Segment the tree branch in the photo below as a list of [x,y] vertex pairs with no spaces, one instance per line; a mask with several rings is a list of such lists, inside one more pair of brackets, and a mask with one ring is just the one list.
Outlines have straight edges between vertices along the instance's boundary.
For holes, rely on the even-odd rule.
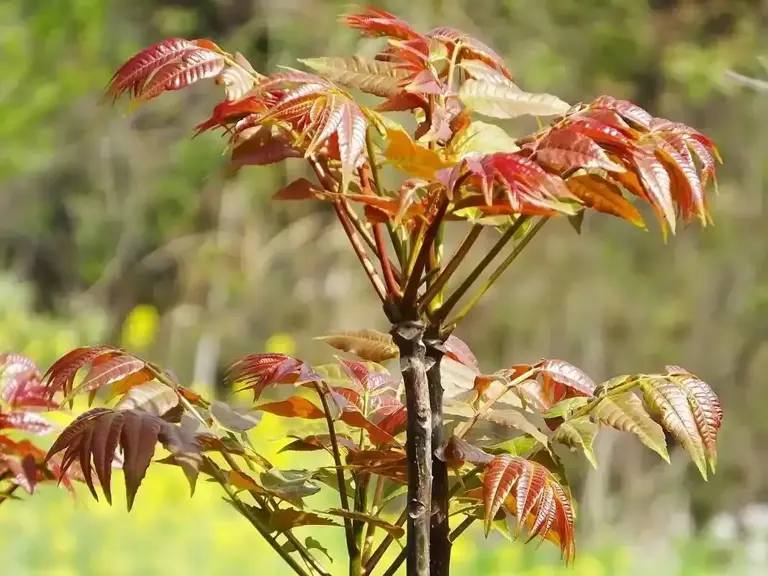
[[408,495],[407,506],[408,518],[407,541],[407,572],[409,576],[425,576],[429,575],[430,557],[430,538],[432,470],[431,412],[426,370],[426,352],[423,340],[424,326],[421,322],[414,320],[406,320],[393,327],[391,333],[400,353],[400,364],[404,383],[408,418],[407,425]]
[[[350,511],[342,462],[335,428],[326,396],[326,392],[329,392],[327,385],[324,385],[325,390],[319,383],[315,382],[314,387],[320,398],[325,416],[330,438],[333,457],[335,466],[340,497],[340,503],[343,510]],[[347,548],[350,559],[350,567],[355,559],[359,557],[359,551],[356,544],[351,520],[348,518],[344,518],[345,533]]]
[[549,217],[542,217],[515,247],[508,257],[504,260],[456,316],[454,319],[447,323],[449,331],[453,329],[474,307],[482,298],[487,291],[498,279],[503,273],[512,263],[549,219]]
[[476,224],[470,230],[446,266],[435,279],[433,283],[429,285],[423,296],[419,300],[417,305],[420,312],[427,308],[434,297],[442,290],[466,256],[477,239],[482,232],[483,226]]
[[437,321],[443,321],[448,315],[458,302],[482,273],[528,219],[528,216],[519,216],[515,223],[509,227],[499,239],[456,290],[440,308],[435,312],[434,317]]

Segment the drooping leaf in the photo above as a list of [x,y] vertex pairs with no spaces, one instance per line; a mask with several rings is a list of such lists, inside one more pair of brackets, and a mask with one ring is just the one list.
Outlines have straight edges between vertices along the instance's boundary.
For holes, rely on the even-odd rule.
[[380,517],[360,512],[342,510],[340,509],[330,509],[322,512],[324,514],[346,518],[375,526],[383,530],[387,533],[398,539],[403,537],[405,533],[404,529],[388,522]]
[[571,395],[587,396],[589,397],[593,396],[596,385],[592,379],[581,370],[575,366],[567,362],[560,360],[546,360],[536,365],[537,371],[541,376],[545,390],[552,390],[552,397],[558,400]]
[[333,333],[317,338],[317,339],[325,342],[336,349],[353,354],[361,359],[379,363],[398,357],[399,352],[390,335],[369,329]]
[[226,62],[224,58],[220,53],[207,49],[199,49],[184,52],[176,59],[169,61],[148,77],[142,86],[139,96],[142,100],[150,100],[167,91],[183,89],[201,80],[218,76],[224,69]]
[[[332,446],[331,437],[327,434],[322,435],[313,435],[302,437],[290,436],[295,440],[281,448],[279,452],[292,451],[307,451],[330,450]],[[336,438],[338,445],[345,448],[350,451],[357,451],[357,446],[354,440],[349,436],[342,434],[336,434]]]
[[193,488],[201,460],[200,449],[191,437],[185,437],[181,428],[169,423],[150,413],[139,410],[120,411],[103,408],[95,408],[86,412],[73,421],[59,436],[46,455],[46,461],[59,452],[65,451],[61,467],[63,474],[77,459],[83,472],[85,481],[94,497],[99,499],[90,476],[94,469],[107,499],[111,504],[111,465],[115,456],[115,450],[120,447],[124,455],[123,468],[126,485],[127,506],[130,510],[155,450],[158,441],[177,458],[185,463],[184,469]]
[[553,440],[561,442],[570,446],[580,447],[593,468],[597,468],[597,463],[593,448],[593,443],[598,431],[598,425],[591,421],[587,415],[582,417],[565,421],[558,428],[553,436]]
[[254,411],[246,411],[241,409],[237,409],[222,401],[213,401],[210,407],[210,414],[222,427],[233,432],[241,433],[251,429],[258,425],[261,420],[262,415]]
[[47,371],[43,377],[43,383],[47,388],[48,397],[52,398],[57,392],[62,391],[66,396],[72,392],[75,377],[78,371],[86,365],[103,356],[109,357],[122,354],[122,352],[107,346],[98,347],[82,347],[74,349],[57,360]]
[[364,12],[356,14],[348,14],[341,16],[340,21],[350,28],[360,31],[361,34],[371,37],[377,37],[384,36],[397,39],[408,40],[421,38],[421,35],[416,32],[405,21],[386,11],[372,7],[367,7]]
[[665,461],[670,462],[663,429],[646,412],[639,398],[630,391],[622,394],[604,398],[598,403],[592,413],[595,419],[604,424],[618,430],[633,433],[647,446],[659,454]]
[[452,334],[445,340],[444,345],[446,349],[446,356],[455,360],[463,364],[473,370],[479,372],[479,363],[476,357],[467,344],[453,334]]
[[317,419],[321,419],[325,417],[324,412],[309,400],[299,396],[292,396],[285,400],[260,404],[254,407],[254,410],[265,411],[280,416],[288,418]]
[[[82,382],[71,394],[76,394],[82,392],[91,392],[110,385],[129,377],[136,373],[145,369],[146,364],[143,360],[127,354],[119,354],[108,358],[103,361],[99,358],[93,360],[91,369],[87,374]],[[146,371],[141,377],[146,381],[151,380],[152,375]]]
[[433,29],[425,36],[439,41],[447,45],[451,48],[446,57],[452,57],[453,51],[459,49],[456,61],[462,64],[475,61],[481,62],[499,73],[511,82],[513,76],[504,63],[500,55],[487,45],[475,38],[454,28],[442,26]]
[[293,508],[285,508],[273,511],[269,517],[269,529],[281,533],[297,527],[310,526],[342,526],[338,523],[314,513]]
[[595,174],[573,175],[565,181],[570,191],[587,206],[601,212],[613,215],[626,220],[642,228],[646,228],[643,219],[637,208],[622,195],[620,190],[611,182]]
[[722,420],[722,411],[719,401],[708,385],[693,375],[687,373],[645,378],[641,380],[641,388],[647,403],[660,413],[662,424],[681,444],[691,457],[702,476],[706,481],[708,465],[714,471],[716,464],[716,439]]
[[503,119],[510,119],[525,115],[543,116],[564,115],[571,106],[554,95],[544,94],[528,93],[510,85],[471,79],[464,82],[459,91],[459,97],[466,106],[471,110],[487,116]]
[[260,474],[260,478],[262,486],[279,494],[287,501],[292,501],[313,495],[320,491],[320,487],[313,479],[313,472],[304,470],[282,470],[277,468],[273,468]]
[[445,446],[436,452],[437,456],[444,460],[448,466],[457,469],[461,467],[467,462],[476,466],[489,464],[493,459],[492,455],[462,439],[452,435]]
[[516,456],[502,455],[496,457],[487,467],[483,482],[483,497],[485,509],[485,527],[486,535],[490,531],[493,520],[502,505],[517,518],[516,534],[519,534],[523,525],[529,525],[529,540],[541,534],[542,539],[548,539],[551,534],[556,534],[558,543],[567,562],[575,557],[574,520],[570,499],[563,488],[546,468],[540,464]]

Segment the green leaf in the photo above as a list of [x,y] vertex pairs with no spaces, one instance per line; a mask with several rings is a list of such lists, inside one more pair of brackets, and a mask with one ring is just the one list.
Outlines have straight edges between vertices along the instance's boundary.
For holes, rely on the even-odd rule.
[[260,479],[263,487],[282,495],[287,501],[294,497],[304,497],[314,495],[320,491],[320,487],[312,480],[314,474],[310,471],[302,470],[282,470],[274,468],[260,474]]
[[583,407],[590,399],[586,397],[581,396],[566,399],[556,404],[546,412],[542,416],[547,419],[560,417],[563,418],[573,411]]
[[544,116],[561,115],[566,113],[571,106],[554,95],[530,93],[524,92],[510,83],[504,84],[493,83],[479,80],[467,80],[461,87],[459,91],[459,97],[466,106],[471,110],[487,116],[503,119],[510,119],[525,115]]
[[669,462],[669,455],[667,450],[665,436],[662,427],[649,416],[638,397],[630,391],[619,395],[603,398],[591,413],[598,421],[618,430],[636,434],[644,444],[659,454],[665,461]]
[[579,418],[565,422],[559,426],[552,439],[573,447],[578,446],[582,448],[587,459],[594,468],[598,468],[593,448],[593,443],[599,429],[598,425],[591,421],[587,415]]
[[537,439],[529,435],[523,435],[500,443],[485,447],[484,451],[495,454],[503,453],[507,453],[514,456],[523,456],[540,443]]

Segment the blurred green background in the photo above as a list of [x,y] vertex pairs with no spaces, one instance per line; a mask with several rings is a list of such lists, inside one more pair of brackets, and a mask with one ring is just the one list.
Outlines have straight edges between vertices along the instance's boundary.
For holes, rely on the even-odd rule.
[[[576,576],[768,574],[768,385],[768,213],[764,207],[768,177],[768,93],[734,82],[728,71],[766,79],[759,57],[768,54],[768,1],[750,0],[393,0],[371,3],[395,12],[423,29],[445,23],[474,34],[504,54],[520,85],[530,91],[550,91],[573,103],[607,93],[632,100],[658,115],[689,123],[715,139],[724,157],[719,195],[711,200],[716,225],[703,231],[693,226],[664,244],[653,224],[647,233],[608,217],[588,217],[579,242],[565,221],[542,233],[460,331],[488,370],[550,356],[578,364],[598,381],[620,373],[661,370],[666,363],[680,364],[701,376],[721,395],[725,408],[718,474],[704,484],[684,455],[675,449],[669,467],[629,437],[605,432],[597,443],[599,470],[576,467],[573,482],[579,502],[579,557],[574,569],[560,568],[553,546],[525,547],[470,532],[455,549],[456,574],[572,575]],[[367,46],[334,22],[346,3],[317,0],[0,0],[0,350],[25,352],[45,367],[71,347],[84,343],[115,342],[173,369],[183,381],[215,388],[222,366],[238,355],[267,349],[299,352],[311,362],[330,358],[311,338],[332,329],[384,328],[379,308],[332,218],[322,205],[270,203],[271,192],[303,173],[301,162],[248,171],[236,181],[221,181],[223,140],[216,133],[189,139],[193,126],[206,117],[220,93],[212,84],[168,95],[128,117],[101,102],[101,93],[115,69],[136,51],[169,35],[212,38],[231,51],[241,50],[261,72],[303,57],[365,51]],[[50,487],[26,502],[9,502],[0,509],[0,573],[11,576],[43,575],[287,573],[277,558],[221,499],[216,487],[202,482],[193,500],[176,469],[152,468],[130,516],[118,496],[113,509]],[[258,430],[267,446],[284,433],[268,418]],[[334,543],[335,569],[343,573],[343,549]]]

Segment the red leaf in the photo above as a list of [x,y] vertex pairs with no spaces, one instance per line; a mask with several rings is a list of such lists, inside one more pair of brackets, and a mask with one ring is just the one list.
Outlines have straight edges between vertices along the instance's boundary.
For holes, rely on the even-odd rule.
[[447,44],[451,49],[449,53],[451,56],[456,46],[460,44],[460,52],[456,61],[471,59],[479,60],[501,73],[509,80],[513,80],[513,76],[504,63],[500,55],[482,42],[471,36],[455,29],[448,27],[438,27],[430,31],[427,36]]
[[[78,388],[79,391],[86,392],[90,392],[120,381],[144,369],[146,364],[143,360],[127,354],[121,354],[117,356],[110,357],[103,361],[96,359],[92,362],[92,367]],[[146,374],[144,382],[152,378],[151,374]]]
[[293,357],[283,354],[253,354],[240,359],[230,366],[227,371],[227,381],[231,383],[242,381],[246,384],[241,390],[248,389],[254,389],[254,399],[258,399],[265,388],[272,385],[294,383],[301,381],[312,381],[322,377],[312,373],[308,365]]
[[628,101],[622,100],[618,100],[610,96],[604,95],[594,100],[589,107],[594,108],[604,108],[615,111],[619,114],[626,120],[632,122],[649,131],[653,118],[649,113],[640,107]]
[[551,132],[536,148],[535,155],[536,159],[560,170],[587,168],[594,168],[618,172],[625,171],[622,166],[612,161],[601,147],[588,137],[576,131],[559,129]]
[[180,38],[172,38],[153,45],[137,54],[126,62],[114,75],[107,92],[116,99],[126,92],[131,92],[133,96],[138,96],[147,78],[165,64],[188,52],[199,49],[198,45],[191,41]]
[[81,368],[102,356],[111,356],[122,354],[119,350],[106,346],[99,347],[83,347],[77,348],[64,355],[51,366],[43,377],[43,382],[47,387],[48,398],[52,398],[56,392],[61,391],[67,396],[71,393],[76,374]]
[[517,518],[517,535],[524,524],[528,526],[530,539],[540,534],[543,539],[550,539],[558,544],[567,561],[572,560],[575,555],[573,513],[569,498],[565,491],[546,468],[540,464],[516,456],[502,455],[493,459],[487,468],[483,483],[483,496],[485,508],[485,529],[487,534],[498,511],[503,506]]
[[416,32],[404,21],[392,14],[383,10],[371,7],[367,7],[363,13],[343,15],[340,19],[341,22],[353,29],[360,31],[363,35],[371,37],[377,37],[384,36],[398,39],[407,40],[421,38],[421,35]]
[[0,430],[5,429],[14,429],[37,435],[45,435],[51,432],[55,429],[46,419],[39,415],[31,412],[13,412],[9,414],[0,413]]
[[225,61],[223,56],[216,52],[204,49],[186,51],[177,59],[170,61],[157,70],[141,87],[138,96],[144,100],[151,100],[164,92],[182,89],[204,79],[216,77],[225,67]]
[[480,370],[478,361],[467,344],[457,337],[451,334],[446,340],[444,344],[447,351],[446,356],[453,359],[462,364],[469,367],[478,372]]
[[[583,371],[569,363],[559,360],[546,360],[536,366],[544,382],[545,390],[555,390],[559,387],[563,387],[567,389],[565,394],[570,396],[575,395],[593,397],[596,386],[595,382],[587,375]],[[553,394],[556,398],[561,394]]]
[[287,200],[292,201],[296,200],[317,199],[321,199],[328,196],[323,190],[318,188],[308,180],[304,178],[299,178],[281,189],[273,195],[273,199],[278,200]]

